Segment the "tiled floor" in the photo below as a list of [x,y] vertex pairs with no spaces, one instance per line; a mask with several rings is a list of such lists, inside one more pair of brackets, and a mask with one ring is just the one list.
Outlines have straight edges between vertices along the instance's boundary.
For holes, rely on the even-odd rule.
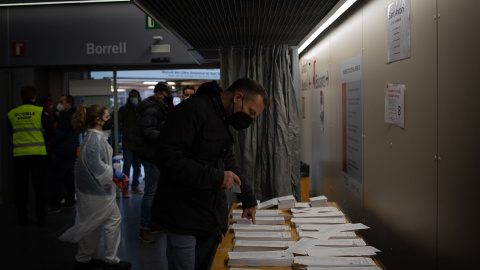
[[[48,214],[46,220],[46,226],[38,229],[35,224],[33,198],[32,192],[30,192],[29,209],[29,222],[27,226],[19,227],[17,223],[16,211],[14,205],[0,205],[0,269],[5,270],[38,270],[67,270],[74,269],[74,258],[78,245],[59,241],[58,237],[74,223],[76,210],[64,210],[60,213]],[[140,216],[141,195],[132,194],[130,199],[118,198],[117,202],[122,215],[122,237],[118,253],[119,259],[131,261],[133,270],[160,270],[167,269],[167,263],[165,254],[166,244],[166,236],[162,233],[156,234],[157,242],[150,244],[144,243],[138,239]],[[100,259],[103,252],[103,241],[98,248]],[[140,186],[143,190],[144,183],[141,179]]]

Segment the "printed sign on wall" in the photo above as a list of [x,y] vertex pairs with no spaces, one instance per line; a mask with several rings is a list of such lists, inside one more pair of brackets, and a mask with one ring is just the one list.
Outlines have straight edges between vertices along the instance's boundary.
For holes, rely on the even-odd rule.
[[342,125],[343,167],[344,185],[355,195],[361,199],[363,198],[362,173],[362,148],[363,144],[362,127],[362,79],[361,64],[361,55],[359,55],[342,62]]
[[386,9],[385,28],[386,63],[401,60],[410,57],[410,0],[399,0],[389,5]]

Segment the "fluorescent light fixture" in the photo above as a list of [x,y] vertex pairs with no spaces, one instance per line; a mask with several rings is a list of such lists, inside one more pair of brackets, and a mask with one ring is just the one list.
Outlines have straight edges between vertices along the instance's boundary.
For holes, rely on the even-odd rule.
[[154,86],[148,86],[148,89],[154,89],[156,87]]
[[347,0],[344,4],[329,17],[306,41],[298,48],[298,54],[299,54],[309,45],[326,29],[351,6],[358,0]]
[[126,92],[126,89],[117,89],[117,92]]
[[167,82],[168,85],[175,85],[175,82]]
[[18,3],[0,4],[0,7],[17,6],[23,6],[44,5],[65,4],[79,4],[100,3],[121,2],[129,2],[129,0],[81,0],[77,1],[50,1],[40,2],[22,3]]
[[151,85],[155,85],[159,82],[145,81],[144,81],[143,84]]

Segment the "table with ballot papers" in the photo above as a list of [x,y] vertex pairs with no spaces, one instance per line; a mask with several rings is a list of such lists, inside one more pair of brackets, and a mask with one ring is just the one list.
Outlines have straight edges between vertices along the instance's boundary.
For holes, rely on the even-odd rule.
[[326,196],[311,197],[309,202],[297,202],[292,195],[272,199],[258,204],[256,214],[256,224],[252,224],[252,221],[241,217],[243,211],[240,203],[232,204],[229,216],[229,229],[218,246],[210,268],[215,270],[226,269],[234,270],[243,269],[267,269],[286,270],[299,269],[318,270],[322,269],[339,270],[353,269],[358,270],[381,270],[381,264],[377,261],[375,255],[381,251],[369,245],[356,234],[356,230],[370,229],[362,223],[350,223],[345,215],[335,202],[328,202]]

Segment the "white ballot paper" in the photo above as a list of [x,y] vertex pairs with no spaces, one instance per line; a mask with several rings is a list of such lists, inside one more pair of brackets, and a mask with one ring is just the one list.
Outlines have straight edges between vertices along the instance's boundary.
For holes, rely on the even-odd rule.
[[240,240],[236,240],[233,249],[233,251],[266,251],[285,250],[290,247],[296,242],[292,241],[254,241]]
[[[350,267],[318,267],[312,266],[314,267],[306,267],[306,270],[352,270],[352,268]],[[382,269],[376,266],[373,266],[359,267],[358,266],[353,269],[355,270],[382,270]],[[234,268],[230,268],[230,270],[243,270],[245,269]],[[248,269],[251,270],[258,270],[256,269]]]
[[337,208],[333,207],[311,207],[309,208],[293,208],[291,209],[292,213],[312,212],[314,213],[325,212],[330,212],[339,211]]
[[273,198],[273,199],[263,202],[259,204],[258,204],[257,208],[259,209],[263,209],[272,207],[278,205],[278,203],[279,203],[277,198]]
[[239,184],[236,182],[234,182],[232,188],[231,186],[230,191],[232,191],[234,193],[241,193],[241,189]]
[[[285,218],[281,216],[277,216],[279,217],[257,217],[255,218],[257,226],[258,225],[284,225],[285,223]],[[239,219],[235,221],[239,224],[253,224],[252,220],[244,219]]]
[[327,240],[330,239],[356,239],[357,237],[356,233],[354,232],[339,232],[323,234],[317,232],[309,231],[301,231],[297,234],[299,234],[299,238],[311,238]]
[[253,232],[237,231],[239,232],[235,232],[235,239],[240,240],[258,240],[256,241],[265,240],[263,241],[270,240],[282,240],[286,241],[291,240],[291,233],[289,232]]
[[[255,215],[256,217],[261,216],[278,216],[278,215],[283,212],[280,210],[256,210],[256,214]],[[232,213],[232,215],[241,215],[243,214],[243,210],[233,210]]]
[[366,246],[365,240],[361,239],[344,239],[326,240],[322,240],[307,238],[302,238],[293,245],[293,246],[286,250],[296,254],[307,255],[306,250],[314,248],[322,249],[319,246],[323,247],[327,246],[328,247],[345,247]]
[[327,207],[328,205],[327,201],[327,197],[323,196],[316,196],[318,197],[313,197],[309,198],[310,202],[310,203],[312,206],[321,207]]
[[376,266],[375,262],[370,258],[357,257],[353,258],[331,257],[321,257],[303,256],[295,257],[294,262],[296,264],[311,266]]
[[247,224],[239,224],[235,223],[231,225],[230,224],[230,229],[234,229],[234,232],[241,231],[285,231],[290,230],[290,226],[278,225],[267,225]]
[[374,256],[379,250],[373,247],[369,246],[362,247],[353,247],[337,248],[315,249],[306,249],[308,256],[323,257],[349,257],[370,256]]
[[294,207],[297,208],[309,208],[311,207],[309,203],[305,202],[298,202],[294,204]]
[[296,224],[339,224],[346,223],[346,222],[345,218],[292,218],[291,221],[292,222]]
[[320,231],[334,227],[338,227],[340,230],[338,231],[351,231],[365,229],[369,229],[369,227],[361,223],[347,223],[343,224],[298,224],[297,229],[297,231]]
[[259,251],[257,252],[228,252],[229,258],[227,265],[231,266],[234,265],[257,266],[292,266],[294,258],[292,253],[285,251]]
[[320,217],[340,217],[344,216],[344,213],[340,211],[334,211],[332,212],[313,213],[293,213],[293,217],[313,217],[311,218]]

